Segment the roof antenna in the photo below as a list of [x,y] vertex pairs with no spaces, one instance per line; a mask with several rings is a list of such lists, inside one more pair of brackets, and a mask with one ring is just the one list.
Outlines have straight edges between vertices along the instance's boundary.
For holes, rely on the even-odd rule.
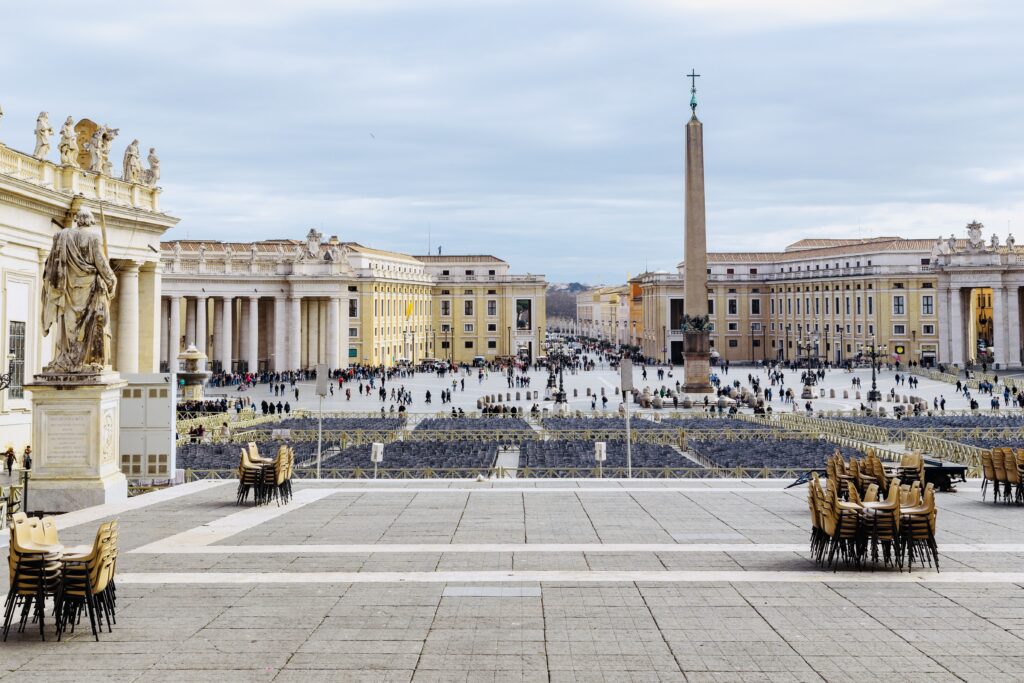
[[431,240],[431,224],[428,220],[428,247],[427,252],[428,256],[432,251]]

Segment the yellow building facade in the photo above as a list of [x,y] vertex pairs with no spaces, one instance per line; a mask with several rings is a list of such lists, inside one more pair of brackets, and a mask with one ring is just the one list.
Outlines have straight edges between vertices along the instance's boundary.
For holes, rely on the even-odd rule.
[[[887,346],[890,355],[903,361],[934,363],[939,357],[939,275],[934,264],[934,241],[886,237],[863,240],[802,240],[780,252],[708,253],[708,299],[712,347],[721,359],[737,362],[807,359],[836,362],[855,357],[871,343]],[[633,305],[640,309],[640,347],[645,356],[681,363],[685,263],[680,263],[677,272],[646,272],[629,281],[640,290]]]

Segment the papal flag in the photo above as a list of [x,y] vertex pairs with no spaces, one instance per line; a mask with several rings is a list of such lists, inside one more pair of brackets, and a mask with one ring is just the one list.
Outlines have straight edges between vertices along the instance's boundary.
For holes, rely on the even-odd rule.
[[406,312],[406,318],[408,319],[412,314],[414,309],[414,305],[412,302],[408,302],[410,303],[407,303]]

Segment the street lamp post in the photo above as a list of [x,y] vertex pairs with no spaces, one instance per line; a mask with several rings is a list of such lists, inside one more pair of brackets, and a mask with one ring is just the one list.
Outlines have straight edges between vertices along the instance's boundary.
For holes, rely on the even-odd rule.
[[10,387],[13,381],[14,371],[14,364],[15,356],[13,353],[9,353],[7,357],[8,363],[8,371],[6,374],[0,375],[0,392]]
[[887,353],[888,349],[887,345],[878,346],[874,335],[872,335],[870,345],[866,348],[862,346],[861,350],[863,354],[866,350],[871,360],[872,376],[872,385],[867,397],[870,409],[875,410],[878,404],[881,400],[881,395],[877,387],[877,370],[876,365],[878,356]]

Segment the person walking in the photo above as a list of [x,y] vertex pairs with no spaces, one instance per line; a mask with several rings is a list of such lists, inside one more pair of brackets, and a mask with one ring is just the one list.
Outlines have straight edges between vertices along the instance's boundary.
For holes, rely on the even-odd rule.
[[12,446],[11,448],[8,448],[5,454],[5,461],[8,477],[10,478],[12,477],[13,467],[15,460],[15,452]]

